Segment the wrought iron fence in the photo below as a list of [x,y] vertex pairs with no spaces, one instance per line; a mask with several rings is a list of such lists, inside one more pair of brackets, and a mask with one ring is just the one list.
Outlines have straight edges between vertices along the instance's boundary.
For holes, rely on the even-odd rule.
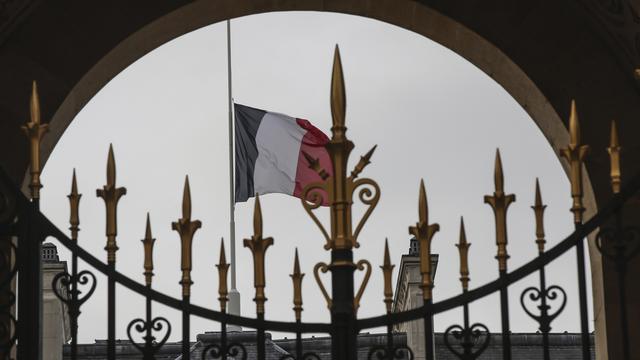
[[[380,189],[374,180],[358,177],[370,162],[375,147],[363,156],[351,172],[347,172],[348,157],[355,145],[346,137],[345,114],[345,93],[339,52],[336,47],[331,87],[332,137],[327,147],[333,163],[332,176],[312,156],[305,154],[311,168],[317,172],[319,180],[303,190],[302,204],[326,239],[325,249],[331,252],[331,263],[317,263],[313,274],[332,314],[330,323],[307,323],[301,321],[302,303],[301,283],[303,279],[296,250],[292,278],[295,322],[269,321],[264,319],[266,295],[265,253],[275,239],[263,236],[260,201],[256,194],[253,235],[243,243],[253,253],[256,319],[227,314],[227,264],[223,242],[218,265],[220,311],[191,304],[191,242],[201,223],[192,219],[189,180],[185,180],[181,218],[171,225],[181,238],[182,299],[174,298],[152,289],[154,240],[148,217],[144,240],[144,286],[116,270],[118,200],[126,194],[126,189],[117,186],[115,158],[110,148],[107,165],[107,184],[96,192],[106,205],[106,264],[78,245],[80,196],[74,171],[70,201],[70,238],[39,212],[40,171],[39,144],[48,127],[40,121],[38,94],[34,83],[31,105],[31,121],[23,128],[31,144],[30,197],[25,197],[4,172],[0,172],[0,268],[2,272],[0,287],[1,306],[0,349],[3,358],[39,359],[42,349],[42,323],[41,244],[46,237],[54,237],[72,253],[71,271],[58,274],[51,285],[57,295],[66,305],[71,323],[70,358],[77,359],[78,320],[83,303],[89,299],[98,285],[94,272],[77,268],[79,258],[107,278],[107,359],[116,359],[116,283],[147,299],[144,316],[126,324],[127,334],[144,359],[153,359],[177,326],[162,317],[153,317],[152,304],[162,304],[182,312],[182,359],[191,358],[189,345],[190,317],[198,316],[221,324],[221,335],[201,352],[201,359],[247,359],[249,355],[244,344],[229,340],[227,324],[255,329],[256,359],[265,359],[265,331],[287,332],[296,334],[292,352],[281,359],[320,359],[320,355],[303,349],[304,333],[327,333],[331,339],[331,359],[357,359],[357,335],[364,330],[386,327],[386,344],[369,348],[368,359],[414,359],[413,351],[393,331],[397,324],[415,320],[423,320],[425,357],[434,359],[433,315],[455,308],[463,308],[462,322],[448,327],[444,334],[444,344],[455,357],[466,360],[477,359],[488,346],[492,334],[484,324],[471,322],[469,304],[490,294],[499,293],[502,322],[501,343],[504,359],[511,359],[508,291],[511,284],[537,272],[540,285],[526,288],[520,296],[521,305],[526,313],[538,323],[543,340],[540,352],[544,359],[550,359],[549,334],[552,322],[570,302],[579,304],[583,359],[590,359],[584,247],[585,237],[597,231],[596,244],[606,260],[616,264],[625,359],[630,359],[626,309],[625,278],[628,261],[640,250],[638,229],[622,226],[623,205],[640,189],[640,174],[633,177],[621,188],[620,149],[615,122],[612,126],[610,147],[612,198],[593,218],[583,223],[582,165],[589,148],[581,143],[577,112],[573,103],[570,121],[570,144],[560,153],[569,161],[575,232],[546,252],[543,216],[545,207],[537,181],[534,209],[538,256],[516,270],[508,271],[506,212],[516,196],[505,193],[500,154],[495,155],[495,192],[483,199],[494,210],[499,277],[491,283],[469,290],[468,245],[462,220],[459,241],[461,294],[434,304],[432,297],[431,241],[439,229],[438,224],[429,224],[426,191],[422,182],[419,191],[418,222],[408,230],[418,240],[423,306],[403,312],[393,312],[392,272],[393,266],[387,245],[382,266],[386,315],[361,319],[357,317],[358,304],[373,269],[367,260],[354,261],[352,248],[359,246],[357,237],[380,198]],[[545,266],[560,256],[575,249],[577,259],[578,298],[571,300],[560,286],[547,284]],[[355,196],[368,208],[353,229],[351,207]],[[314,213],[326,201],[330,206],[330,229],[326,229]],[[331,272],[331,294],[324,288],[320,275]],[[364,280],[356,290],[353,274],[364,270]],[[552,310],[549,301],[558,300],[560,305]],[[133,341],[136,334],[142,337],[143,343]],[[535,308],[527,307],[527,300],[535,304]]]

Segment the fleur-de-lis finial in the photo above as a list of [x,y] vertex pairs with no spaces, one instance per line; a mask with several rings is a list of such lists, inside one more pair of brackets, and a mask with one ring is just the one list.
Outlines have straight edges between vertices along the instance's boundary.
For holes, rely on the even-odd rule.
[[302,281],[305,274],[301,272],[299,261],[298,250],[296,246],[295,252],[293,272],[290,276],[292,278],[293,286],[293,301],[294,305],[293,309],[295,314],[296,321],[300,321],[301,317],[301,312],[303,311],[302,290]]
[[619,193],[621,184],[621,178],[620,155],[621,147],[620,147],[616,122],[614,119],[611,124],[610,145],[607,149],[610,157],[610,173],[612,189],[614,194]]
[[499,271],[507,271],[507,261],[509,257],[507,250],[507,237],[506,216],[509,205],[516,200],[515,195],[511,194],[505,194],[504,189],[504,178],[500,153],[498,148],[496,152],[494,173],[495,189],[493,196],[485,195],[484,202],[492,207],[494,213],[496,228],[496,242],[498,249],[496,257],[499,263]]
[[455,246],[458,248],[460,257],[460,280],[462,285],[463,291],[468,291],[468,284],[470,280],[469,276],[468,257],[468,250],[471,244],[467,242],[466,234],[465,230],[464,221],[461,216],[460,225],[460,234],[459,243]]
[[421,179],[419,195],[419,221],[416,225],[409,228],[409,233],[415,236],[419,243],[420,265],[420,270],[422,278],[421,287],[423,291],[423,300],[431,300],[432,294],[433,282],[431,276],[431,242],[434,235],[439,229],[439,224],[428,225],[428,206],[424,181]]
[[145,237],[141,241],[143,245],[144,253],[144,268],[145,284],[150,287],[152,283],[152,277],[154,276],[153,269],[153,250],[154,244],[156,240],[152,235],[150,220],[150,216],[147,212],[145,231]]
[[219,288],[218,292],[221,312],[226,312],[226,305],[228,301],[227,275],[230,264],[227,263],[224,245],[224,239],[221,239],[220,253],[219,262],[216,266],[218,270],[219,278]]
[[112,145],[110,145],[109,150],[107,164],[107,184],[101,189],[96,189],[96,195],[104,200],[106,209],[106,229],[107,243],[105,247],[107,254],[109,264],[115,264],[116,258],[115,254],[118,249],[116,241],[117,231],[117,207],[119,199],[126,194],[126,188],[122,187],[116,187],[116,171],[115,158]]
[[199,220],[191,221],[191,199],[189,179],[186,175],[183,193],[182,210],[182,217],[176,222],[172,222],[172,229],[179,233],[181,240],[181,263],[182,277],[180,283],[182,285],[183,293],[182,291],[183,297],[190,297],[190,288],[193,283],[190,275],[192,268],[192,244],[194,233],[203,225]]
[[571,211],[574,215],[574,223],[582,223],[583,215],[585,209],[582,203],[583,192],[582,177],[582,165],[589,150],[589,146],[581,144],[580,129],[579,121],[575,101],[571,101],[571,111],[569,123],[570,138],[570,142],[567,148],[561,149],[560,154],[569,162],[570,166],[571,195],[573,200]]
[[346,103],[346,97],[343,73],[339,48],[336,44],[334,52],[333,66],[331,86],[331,110],[333,122],[332,132],[335,139],[340,140],[344,138],[344,134],[346,130],[345,125]]
[[254,280],[255,294],[256,310],[257,314],[262,315],[264,314],[264,304],[267,300],[264,290],[265,286],[265,255],[267,248],[273,244],[273,237],[263,238],[262,228],[262,213],[258,194],[256,193],[254,209],[254,235],[249,239],[244,239],[243,243],[244,247],[248,247],[252,253],[254,264]]
[[39,199],[42,186],[40,179],[41,170],[40,159],[40,144],[43,136],[49,131],[48,124],[41,124],[41,114],[39,97],[36,80],[32,82],[32,92],[30,102],[30,121],[21,127],[22,130],[28,138],[30,151],[30,177],[31,177],[29,186],[32,199]]
[[386,308],[388,314],[392,311],[393,298],[392,279],[392,273],[395,265],[391,263],[390,254],[388,244],[388,239],[385,239],[385,243],[383,263],[380,267],[383,271],[384,285],[384,301]]
[[542,202],[541,192],[538,179],[536,177],[535,192],[535,203],[532,209],[534,210],[536,223],[536,242],[540,254],[544,253],[544,247],[546,242],[545,237],[543,217],[546,206]]
[[73,241],[77,241],[79,229],[80,220],[79,219],[79,205],[80,199],[82,195],[78,193],[78,189],[75,169],[73,170],[71,191],[68,197],[70,205],[70,219],[69,221],[70,225],[71,237]]

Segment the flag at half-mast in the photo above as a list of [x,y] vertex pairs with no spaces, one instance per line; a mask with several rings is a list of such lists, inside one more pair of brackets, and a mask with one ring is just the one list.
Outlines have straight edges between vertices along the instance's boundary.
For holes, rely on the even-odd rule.
[[[243,202],[256,194],[281,193],[301,198],[303,189],[307,184],[322,180],[315,170],[309,168],[309,164],[303,152],[318,160],[321,167],[330,175],[332,174],[331,160],[325,146],[329,142],[329,138],[307,120],[258,109],[234,103],[235,119],[235,202]],[[323,205],[328,205],[326,197]]]

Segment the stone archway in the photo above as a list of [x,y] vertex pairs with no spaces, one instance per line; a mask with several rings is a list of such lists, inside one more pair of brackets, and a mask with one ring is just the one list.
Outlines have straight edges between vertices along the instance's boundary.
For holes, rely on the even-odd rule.
[[[74,117],[91,98],[113,77],[144,54],[185,33],[228,18],[273,11],[301,10],[338,12],[363,16],[388,22],[431,38],[461,55],[497,81],[517,100],[536,122],[555,150],[566,143],[567,135],[563,121],[566,117],[571,96],[577,98],[581,109],[585,142],[604,149],[607,139],[601,135],[606,132],[610,118],[615,117],[623,129],[622,144],[632,144],[632,135],[640,125],[633,123],[633,117],[640,112],[639,94],[634,85],[628,63],[621,61],[615,44],[597,29],[602,21],[589,12],[593,5],[533,0],[523,2],[495,1],[490,2],[454,0],[450,1],[374,0],[243,1],[231,0],[208,1],[143,1],[123,12],[126,2],[121,0],[89,5],[77,0],[70,0],[63,4],[42,3],[26,0],[24,8],[3,10],[13,22],[14,26],[0,28],[0,73],[9,81],[0,88],[0,114],[10,120],[1,125],[0,160],[15,179],[21,180],[26,170],[26,149],[17,130],[26,117],[26,91],[33,77],[40,82],[44,117],[50,119],[51,133],[43,143],[45,160]],[[616,334],[615,326],[605,324],[605,303],[615,304],[616,299],[604,298],[603,267],[597,254],[591,250],[591,262],[593,274],[594,302],[599,358],[606,358],[606,334]],[[603,202],[609,195],[605,156],[596,155],[587,164],[593,191],[588,193],[588,207],[595,210],[596,200]],[[630,148],[624,166],[631,172],[637,169],[640,149]]]

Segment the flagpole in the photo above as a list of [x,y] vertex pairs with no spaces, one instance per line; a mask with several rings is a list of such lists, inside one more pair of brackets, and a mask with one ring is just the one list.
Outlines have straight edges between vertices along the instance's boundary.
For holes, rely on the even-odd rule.
[[234,147],[234,135],[233,106],[232,83],[231,58],[231,36],[230,21],[228,18],[227,23],[227,57],[228,79],[228,106],[229,110],[228,117],[229,155],[229,192],[230,200],[229,204],[230,222],[230,246],[231,268],[231,289],[229,293],[229,313],[236,315],[240,315],[240,294],[236,287],[236,255],[235,232],[235,200],[234,177],[234,163],[233,159]]

